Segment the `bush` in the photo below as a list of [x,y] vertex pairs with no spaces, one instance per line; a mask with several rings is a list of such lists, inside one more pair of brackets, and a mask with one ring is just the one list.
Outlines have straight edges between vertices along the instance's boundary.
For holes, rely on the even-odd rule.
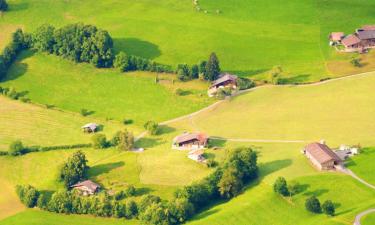
[[239,90],[243,90],[248,89],[255,87],[255,83],[251,80],[247,78],[243,78],[239,77],[237,80],[237,86]]
[[278,177],[275,182],[273,186],[274,192],[279,194],[285,197],[286,196],[288,196],[290,194],[288,188],[287,183],[284,177]]
[[137,217],[138,213],[138,209],[136,203],[132,200],[128,200],[130,201],[126,201],[126,205],[125,216],[127,219],[131,219],[132,218]]
[[208,159],[206,163],[207,167],[211,168],[217,166],[217,162],[213,159]]
[[159,126],[158,123],[157,123],[153,121],[149,121],[144,124],[144,128],[149,132],[149,134],[153,135],[157,135],[158,134],[158,130]]
[[123,122],[124,125],[128,125],[133,123],[133,120],[131,119],[124,119]]
[[314,196],[311,197],[307,199],[306,198],[305,206],[307,210],[313,213],[321,213],[321,207],[319,199],[318,199]]
[[119,136],[118,149],[126,151],[129,151],[133,149],[134,145],[134,138],[133,134],[125,129],[124,131],[118,133]]
[[94,134],[91,139],[92,140],[92,144],[93,148],[98,149],[103,149],[108,147],[109,145],[107,141],[106,136],[103,134]]
[[26,207],[31,208],[35,207],[37,204],[38,199],[39,195],[39,191],[37,190],[33,187],[29,185],[23,186],[18,186],[20,185],[16,186],[16,192],[21,201]]
[[332,201],[328,200],[327,200],[323,203],[322,208],[323,212],[327,215],[332,216],[334,216],[335,212],[335,206]]
[[17,141],[12,142],[9,147],[9,154],[13,156],[17,156],[25,154],[25,148],[20,140],[15,140]]
[[7,11],[8,9],[8,5],[6,1],[7,0],[0,0],[0,11]]
[[89,115],[90,115],[90,111],[86,109],[84,109],[84,108],[80,110],[80,114],[85,117]]
[[136,194],[136,190],[134,186],[130,185],[126,187],[124,191],[124,195],[127,197],[135,196]]

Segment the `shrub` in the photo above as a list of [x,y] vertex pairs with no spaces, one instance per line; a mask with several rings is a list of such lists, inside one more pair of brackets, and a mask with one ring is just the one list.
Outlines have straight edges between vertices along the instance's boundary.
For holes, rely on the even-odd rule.
[[181,96],[185,93],[184,92],[182,89],[178,88],[175,90],[175,94],[179,96]]
[[90,115],[90,111],[86,109],[84,109],[84,108],[80,110],[80,114],[85,117],[89,115]]
[[131,119],[124,119],[123,122],[124,125],[128,125],[133,123],[133,120]]
[[119,201],[120,200],[124,199],[126,197],[124,191],[120,190],[122,191],[120,191],[116,193],[115,194],[114,196],[115,200]]
[[16,186],[16,192],[21,201],[26,207],[31,208],[35,207],[37,204],[38,199],[39,195],[39,191],[37,190],[33,187],[29,185],[21,186],[17,185],[19,186]]
[[9,154],[13,156],[17,156],[25,154],[25,148],[20,140],[15,140],[17,141],[12,142],[9,147]]
[[273,186],[274,192],[279,194],[283,196],[288,196],[289,194],[289,192],[288,188],[287,183],[284,177],[278,177],[275,182]]
[[248,89],[255,87],[255,83],[251,80],[247,78],[243,78],[239,77],[237,80],[237,86],[239,90],[243,90]]
[[321,213],[321,207],[319,199],[318,199],[314,196],[311,197],[307,199],[306,198],[305,206],[307,210],[313,213]]
[[136,204],[133,200],[128,200],[130,201],[126,201],[126,207],[125,216],[127,219],[131,219],[132,218],[137,217],[138,213],[137,205]]
[[332,216],[334,216],[335,212],[335,206],[332,201],[328,200],[327,200],[323,203],[322,208],[323,212],[327,215]]
[[135,196],[136,192],[136,190],[134,186],[130,185],[126,187],[124,191],[124,195],[127,197]]
[[361,59],[356,57],[352,59],[351,59],[350,63],[351,61],[351,63],[354,67],[358,67],[358,68],[363,66],[361,62]]
[[157,135],[158,134],[158,130],[159,126],[158,123],[157,123],[153,121],[149,121],[144,124],[144,128],[149,132],[149,134],[153,135]]
[[108,147],[108,143],[105,135],[103,134],[94,134],[91,139],[92,140],[92,144],[93,148],[98,149],[103,149]]
[[216,166],[217,164],[217,162],[213,159],[208,159],[206,163],[207,167],[211,168]]

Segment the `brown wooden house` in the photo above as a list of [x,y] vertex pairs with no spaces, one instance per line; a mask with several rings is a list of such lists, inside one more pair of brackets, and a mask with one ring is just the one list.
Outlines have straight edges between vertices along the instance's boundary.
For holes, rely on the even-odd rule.
[[173,149],[182,150],[193,150],[202,149],[206,148],[208,141],[208,136],[202,133],[185,133],[183,134],[178,136],[174,138],[172,146]]
[[98,192],[100,188],[100,185],[95,183],[94,182],[90,180],[86,180],[73,185],[70,187],[72,188],[79,191],[82,195],[92,195]]
[[306,156],[312,163],[315,166],[320,170],[330,170],[334,169],[336,165],[340,165],[342,162],[342,160],[325,144],[315,142],[308,145],[304,148],[304,153]]
[[227,74],[222,74],[219,78],[212,83],[208,91],[208,95],[211,97],[215,95],[220,88],[223,88],[228,87],[234,89],[238,88],[237,87],[237,81],[238,77],[237,76],[226,73]]

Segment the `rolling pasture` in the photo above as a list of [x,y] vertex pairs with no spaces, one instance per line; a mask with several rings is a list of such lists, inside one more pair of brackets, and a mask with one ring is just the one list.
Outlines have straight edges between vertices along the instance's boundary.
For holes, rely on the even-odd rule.
[[361,154],[351,159],[348,164],[348,168],[350,169],[362,178],[372,184],[375,184],[374,164],[375,160],[375,148],[366,148],[361,151]]
[[[22,27],[28,31],[33,31],[38,26],[44,23],[50,23],[57,26],[61,26],[68,23],[81,22],[93,24],[109,31],[114,38],[116,51],[123,50],[130,54],[138,55],[164,63],[175,65],[179,63],[195,63],[206,58],[210,52],[215,51],[221,60],[223,69],[247,76],[263,73],[278,64],[284,67],[286,82],[296,82],[315,81],[328,76],[338,76],[345,72],[340,68],[351,68],[349,61],[352,55],[338,54],[328,46],[327,35],[333,31],[352,32],[361,25],[375,23],[375,16],[369,10],[375,6],[373,2],[366,0],[353,1],[343,0],[338,3],[334,1],[291,0],[280,4],[279,0],[252,1],[242,0],[231,1],[219,0],[203,0],[199,1],[200,12],[196,10],[191,0],[178,1],[174,0],[164,0],[158,1],[146,0],[134,1],[128,0],[120,1],[110,0],[103,2],[89,0],[81,1],[75,0],[71,1],[59,0],[53,2],[37,0],[9,0],[10,6],[10,11],[3,15],[0,21],[0,28],[5,32],[4,37],[17,27]],[[370,64],[364,68],[373,68]]]

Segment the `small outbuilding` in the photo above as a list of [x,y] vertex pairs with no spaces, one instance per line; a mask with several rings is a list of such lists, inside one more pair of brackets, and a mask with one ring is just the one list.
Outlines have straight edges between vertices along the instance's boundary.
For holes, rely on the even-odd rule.
[[208,91],[208,95],[211,97],[215,95],[220,88],[226,88],[228,87],[232,89],[236,89],[237,87],[237,81],[238,77],[234,75],[226,73],[227,74],[222,74],[219,78],[212,83]]
[[88,195],[92,195],[98,192],[100,188],[100,185],[90,180],[87,180],[80,182],[71,186],[71,188],[75,189],[80,191],[82,195],[86,196]]
[[99,126],[98,124],[94,123],[89,123],[81,127],[85,133],[86,132],[91,133],[96,132]]
[[332,44],[341,43],[341,42],[345,35],[343,32],[333,32],[329,35],[329,39]]
[[207,147],[208,142],[208,138],[206,134],[202,133],[185,133],[183,134],[178,136],[173,139],[172,149],[181,150],[192,150],[203,149]]
[[322,143],[315,142],[315,143],[308,144],[304,149],[304,153],[306,156],[312,163],[315,166],[320,170],[334,170],[336,165],[341,165],[342,161],[326,144]]
[[198,150],[193,150],[188,153],[188,158],[189,158],[197,162],[201,162],[202,163],[206,162],[206,160],[203,155],[204,153],[205,152],[201,149],[196,149]]

